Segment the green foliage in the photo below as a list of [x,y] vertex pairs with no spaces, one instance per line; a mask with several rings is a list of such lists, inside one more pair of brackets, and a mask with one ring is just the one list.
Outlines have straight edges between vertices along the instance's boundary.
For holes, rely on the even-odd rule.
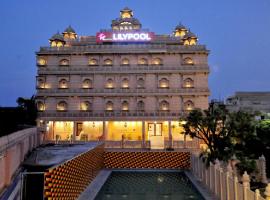
[[37,112],[36,109],[35,101],[34,97],[29,98],[31,99],[18,98],[17,103],[18,101],[18,106],[16,107],[0,107],[0,122],[1,120],[0,127],[0,137],[11,133],[22,129],[34,126],[36,123]]
[[255,160],[260,156],[262,151],[261,144],[256,134],[256,123],[253,116],[248,113],[240,111],[233,113],[228,113],[224,107],[218,107],[210,106],[208,110],[193,110],[186,118],[187,123],[184,126],[185,134],[203,140],[207,147],[201,155],[208,165],[211,162],[213,162],[217,159],[227,162],[229,160],[235,155],[240,162],[237,166],[239,167],[239,171],[254,171],[256,167]]

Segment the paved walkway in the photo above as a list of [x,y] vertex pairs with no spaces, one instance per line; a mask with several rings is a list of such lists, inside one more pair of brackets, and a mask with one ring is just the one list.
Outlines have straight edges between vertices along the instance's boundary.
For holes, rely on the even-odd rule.
[[110,175],[112,171],[110,170],[101,170],[95,178],[85,190],[79,197],[78,200],[94,200],[96,196],[106,181],[107,179]]
[[193,174],[189,171],[185,171],[185,173],[193,184],[203,197],[206,200],[218,200],[202,183],[195,178]]

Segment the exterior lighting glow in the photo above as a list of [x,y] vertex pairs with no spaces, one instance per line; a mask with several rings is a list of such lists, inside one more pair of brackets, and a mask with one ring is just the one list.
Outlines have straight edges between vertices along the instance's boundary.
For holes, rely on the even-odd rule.
[[[96,37],[97,43],[110,42],[148,42],[154,39],[154,33],[152,32],[130,32],[126,33],[112,32],[98,32],[96,35]],[[120,29],[122,28],[121,26]]]

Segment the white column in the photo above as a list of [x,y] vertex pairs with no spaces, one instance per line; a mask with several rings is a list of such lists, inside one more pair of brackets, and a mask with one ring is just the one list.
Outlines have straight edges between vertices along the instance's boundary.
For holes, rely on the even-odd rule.
[[145,148],[146,147],[145,140],[145,121],[142,121],[142,148]]
[[107,140],[108,130],[108,122],[107,121],[103,121],[103,137],[102,137],[104,142],[105,141]]
[[76,139],[77,123],[75,120],[73,123],[73,132],[71,142],[74,142]]
[[172,138],[172,132],[171,121],[168,121],[169,135],[169,148],[172,148],[172,141],[173,143]]

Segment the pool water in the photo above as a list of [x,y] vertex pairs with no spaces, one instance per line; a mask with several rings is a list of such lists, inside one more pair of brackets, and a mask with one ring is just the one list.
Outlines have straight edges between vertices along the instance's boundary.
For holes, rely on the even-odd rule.
[[194,199],[199,200],[203,200],[203,198],[183,172],[143,172],[138,171],[134,172],[112,172],[112,173],[99,192],[95,200],[119,200],[123,199],[130,200],[170,200],[189,200]]

